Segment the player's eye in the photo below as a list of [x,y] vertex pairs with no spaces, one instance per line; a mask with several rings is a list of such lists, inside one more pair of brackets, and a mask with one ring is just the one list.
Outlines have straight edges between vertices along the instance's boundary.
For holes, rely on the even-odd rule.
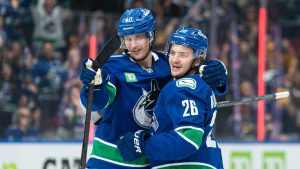
[[180,52],[179,55],[180,58],[186,58],[190,55],[189,54],[184,52]]
[[172,55],[172,56],[176,54],[174,51],[170,51],[170,54],[168,55]]

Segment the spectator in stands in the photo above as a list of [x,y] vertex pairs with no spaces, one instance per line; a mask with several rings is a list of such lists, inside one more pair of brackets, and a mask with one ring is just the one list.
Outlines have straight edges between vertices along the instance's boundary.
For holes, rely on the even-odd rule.
[[160,0],[160,3],[163,9],[164,15],[166,17],[177,17],[184,16],[181,13],[179,6],[171,0]]
[[[256,130],[256,122],[257,118],[256,113],[257,105],[255,104],[251,104],[247,105],[242,105],[240,109],[241,115],[241,138],[243,138],[245,140],[255,140]],[[252,97],[256,95],[255,92],[255,90],[251,81],[246,80],[241,82],[240,89],[241,97]]]
[[75,85],[80,85],[81,83],[78,77],[80,75],[81,63],[81,55],[80,51],[78,47],[73,47],[69,49],[67,59],[64,64],[63,66],[67,74],[66,75],[63,86],[64,88],[64,93],[67,92],[67,93],[69,92],[71,87]]
[[80,103],[78,99],[79,95],[80,95],[81,85],[73,85],[70,89],[70,90],[64,98],[62,104],[61,102],[59,113],[61,117],[61,125],[59,130],[58,135],[59,138],[72,139],[81,139],[84,127],[84,115],[82,112]]
[[63,75],[65,74],[65,70],[64,70],[61,62],[58,55],[59,53],[54,50],[52,43],[47,42],[43,44],[43,54],[38,58],[37,63],[33,66],[32,75],[32,79],[33,83],[37,86],[38,99],[39,105],[43,113],[44,123],[45,127],[49,127],[49,129],[57,127],[57,120],[56,122],[58,107],[61,99],[63,79]]
[[0,127],[0,138],[3,137],[3,132],[6,127],[11,124],[12,118],[14,113],[17,108],[19,93],[20,89],[15,75],[14,76],[14,71],[12,66],[7,62],[3,62],[0,64],[1,66],[0,87],[0,122],[1,120]]
[[12,43],[11,41],[10,49],[7,53],[6,61],[10,63],[12,65],[15,72],[13,73],[18,74],[25,69],[24,68],[23,66],[25,66],[24,63],[23,48],[24,48],[20,41],[13,41]]
[[38,133],[32,129],[31,124],[31,113],[29,108],[25,107],[19,107],[14,115],[13,119],[13,123],[5,130],[4,138],[10,140],[17,140],[30,139],[34,139],[38,138]]
[[5,44],[7,41],[7,33],[4,27],[4,18],[1,14],[0,17],[0,49],[3,50],[3,49],[6,44]]
[[63,11],[60,7],[56,5],[56,0],[39,0],[38,5],[32,8],[33,18],[34,16],[34,46],[38,55],[40,51],[44,42],[51,42],[56,50],[63,50],[66,44],[64,37],[63,25],[64,15]]
[[32,119],[31,124],[32,128],[35,132],[43,134],[40,132],[43,132],[42,117],[42,113],[40,107],[36,106],[31,109],[32,115]]
[[33,67],[32,74],[34,83],[40,88],[47,87],[55,87],[50,84],[55,82],[53,81],[61,81],[60,77],[54,76],[57,74],[52,74],[50,73],[54,73],[59,70],[54,70],[55,67],[58,67],[60,70],[62,65],[60,60],[58,58],[60,57],[58,51],[57,53],[53,47],[53,43],[47,42],[43,44],[43,52],[38,58],[37,62]]
[[282,106],[283,112],[282,110],[281,125],[281,131],[279,136],[279,140],[282,141],[296,141],[300,139],[300,132],[299,115],[296,111],[294,105],[289,105],[285,103],[283,103]]
[[78,48],[79,47],[72,47],[68,52],[68,56],[66,61],[64,64],[64,68],[67,72],[63,86],[63,92],[62,99],[60,105],[58,114],[60,130],[59,133],[59,137],[76,138],[80,138],[83,136],[79,135],[80,136],[76,135],[75,129],[77,124],[82,125],[82,121],[79,120],[84,120],[80,117],[77,118],[78,114],[77,113],[79,107],[77,107],[78,103],[75,99],[77,95],[76,94],[76,90],[79,86],[81,89],[81,83],[78,77],[80,73],[81,59],[81,54]]
[[300,72],[298,71],[297,71],[293,79],[292,80],[292,84],[290,89],[291,97],[291,102],[294,104],[299,117],[298,117],[300,120]]
[[29,0],[10,0],[9,3],[4,3],[0,4],[0,10],[4,21],[4,25],[7,35],[7,39],[6,44],[9,46],[12,41],[18,41],[24,45],[30,45],[31,43],[31,39],[33,27],[32,17],[29,4]]

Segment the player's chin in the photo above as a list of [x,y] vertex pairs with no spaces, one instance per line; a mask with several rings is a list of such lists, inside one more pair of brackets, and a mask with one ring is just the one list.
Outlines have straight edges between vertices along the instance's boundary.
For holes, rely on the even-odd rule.
[[183,75],[179,72],[177,72],[171,71],[171,76],[172,74],[173,78],[177,79],[181,77]]
[[144,57],[144,55],[140,54],[134,54],[136,55],[132,55],[130,56],[134,58],[134,59],[139,61],[143,59]]

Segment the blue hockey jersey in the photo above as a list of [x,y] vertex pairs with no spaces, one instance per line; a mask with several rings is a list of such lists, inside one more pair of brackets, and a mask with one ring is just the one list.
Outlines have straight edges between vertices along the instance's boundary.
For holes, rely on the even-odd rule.
[[[132,162],[124,162],[121,157],[117,149],[116,143],[125,133],[142,129],[149,129],[152,120],[153,108],[159,93],[159,90],[171,79],[169,66],[164,54],[152,52],[153,58],[152,66],[146,70],[142,69],[139,65],[124,54],[120,55],[113,55],[102,67],[108,71],[110,78],[108,84],[100,89],[95,89],[92,107],[92,114],[102,109],[102,121],[97,127],[93,144],[93,149],[87,164],[87,167],[93,168],[112,168],[116,169],[121,168],[133,168],[137,169],[149,167],[149,162],[145,157]],[[86,107],[88,95],[85,88],[83,88],[80,97],[82,105]]]
[[144,154],[150,159],[150,166],[153,168],[164,168],[197,169],[204,169],[223,168],[221,151],[217,143],[211,136],[217,112],[217,104],[214,93],[208,85],[197,75],[191,75],[176,80],[172,80],[162,89],[154,109],[154,119],[151,125],[151,136],[146,141]]

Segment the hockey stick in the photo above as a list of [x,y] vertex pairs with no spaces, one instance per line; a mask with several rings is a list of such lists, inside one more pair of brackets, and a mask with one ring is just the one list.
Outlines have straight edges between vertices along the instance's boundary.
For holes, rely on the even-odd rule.
[[[81,156],[80,165],[80,169],[85,169],[86,165],[86,160],[88,144],[89,131],[89,127],[91,118],[91,109],[92,105],[94,88],[94,84],[89,84],[88,98],[88,102],[87,104],[85,121],[84,130],[84,134],[83,139]],[[119,48],[121,43],[119,38],[117,35],[113,35],[106,44],[101,50],[100,52],[97,56],[92,66],[93,70],[97,71],[98,68],[102,67],[106,60]]]
[[222,107],[226,107],[230,106],[237,105],[245,104],[257,101],[266,100],[278,99],[285,98],[289,96],[289,92],[287,91],[283,92],[276,93],[270,94],[268,94],[260,96],[246,97],[229,101],[226,101],[218,102],[217,107],[218,105],[218,108]]

